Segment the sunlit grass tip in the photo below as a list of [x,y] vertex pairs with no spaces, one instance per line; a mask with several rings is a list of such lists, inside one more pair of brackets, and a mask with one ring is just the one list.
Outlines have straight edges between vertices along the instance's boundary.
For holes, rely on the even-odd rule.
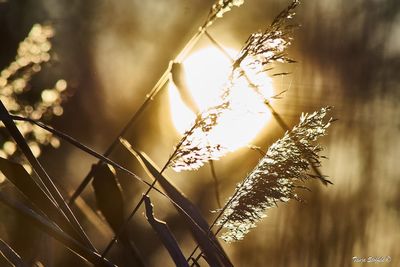
[[215,5],[214,3],[212,7],[210,10],[205,26],[206,27],[210,26],[217,18],[222,18],[225,13],[229,12],[232,8],[236,6],[237,7],[241,6],[244,2],[244,0],[216,0]]
[[323,148],[314,142],[325,134],[333,119],[324,120],[324,119],[331,107],[327,107],[310,114],[302,114],[299,124],[270,146],[265,156],[261,159],[257,165],[237,187],[234,195],[230,198],[218,223],[226,229],[221,238],[228,242],[240,240],[253,228],[256,227],[256,223],[266,216],[266,210],[277,205],[278,202],[287,202],[291,199],[300,199],[295,192],[295,188],[301,187],[298,182],[314,177],[307,173],[311,162],[319,167],[321,158],[318,154]]
[[[227,79],[228,82],[224,85],[219,103],[203,112],[198,115],[191,128],[185,132],[183,137],[176,146],[169,165],[176,171],[189,170],[196,170],[211,160],[217,160],[226,155],[231,150],[222,144],[214,141],[210,136],[212,136],[214,129],[220,122],[220,117],[224,116],[229,110],[233,101],[231,94],[231,90],[238,84],[244,81],[248,84],[249,90],[254,90],[263,101],[269,101],[260,89],[263,85],[253,79],[255,75],[252,73],[257,73],[272,69],[268,66],[274,62],[290,63],[294,61],[286,56],[286,49],[291,43],[291,30],[295,27],[288,22],[295,16],[294,10],[300,2],[295,0],[275,18],[269,27],[263,32],[253,33],[249,38],[236,59],[233,60],[232,68]],[[241,4],[242,1],[219,1],[212,9],[219,10]]]

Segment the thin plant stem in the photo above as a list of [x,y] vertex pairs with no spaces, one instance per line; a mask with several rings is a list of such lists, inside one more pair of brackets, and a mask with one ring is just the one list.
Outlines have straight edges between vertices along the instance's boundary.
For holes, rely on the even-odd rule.
[[[209,230],[209,234],[213,234],[212,231],[212,229],[218,220],[222,215],[226,209],[233,200],[236,195],[237,195],[238,191],[239,190],[235,191],[231,198],[228,201],[219,212],[218,214],[210,226]],[[187,260],[189,261],[193,256],[196,252],[198,250],[199,246],[197,245],[190,255],[188,256]],[[214,235],[217,235],[218,233],[222,228],[222,225],[216,232]],[[244,179],[243,183],[245,183],[248,178],[248,176]],[[196,261],[201,257],[201,253],[196,259]]]
[[[1,115],[0,118],[1,119],[8,117],[13,120],[22,121],[26,121],[36,125],[52,133],[58,137],[70,143],[70,144],[100,160],[101,162],[109,164],[119,170],[133,177],[140,182],[150,187],[151,187],[151,184],[124,167],[108,158],[96,152],[92,149],[86,146],[70,136],[59,131],[38,121],[32,119],[14,115],[9,115],[5,116]],[[166,198],[179,208],[183,212],[185,213],[185,211],[181,209],[179,205],[172,199],[158,188],[153,186],[153,190],[154,190],[161,195]],[[165,170],[165,166],[164,168],[163,172]]]
[[[154,87],[148,95],[147,93],[146,99],[121,131],[118,136],[107,149],[103,156],[108,157],[119,143],[119,137],[124,135],[135,122],[144,111],[151,102],[155,96],[168,79],[168,74],[170,70],[169,66],[160,79]],[[69,204],[72,205],[76,199],[83,191],[90,182],[93,177],[94,173],[93,167],[86,176],[83,181],[78,187],[69,200]],[[99,161],[97,164],[101,163]]]
[[[270,110],[272,114],[277,121],[279,125],[282,129],[286,131],[290,129],[289,128],[282,118],[275,110],[272,106],[269,101],[265,100],[266,105]],[[219,42],[210,35],[209,32],[205,31],[205,35],[215,47],[221,51],[231,62],[233,64],[234,60]],[[243,75],[250,86],[255,89],[256,93],[257,92],[256,88],[257,88],[250,79],[246,73],[242,68],[241,70],[243,74]]]
[[252,150],[258,152],[263,158],[266,154],[267,153],[260,148],[260,147],[253,145],[248,145],[247,147]]
[[[209,231],[208,233],[211,234],[217,235],[221,230],[223,227],[225,223],[225,222],[222,223],[215,232],[215,233],[212,232],[212,228],[214,227],[216,223],[233,200],[239,192],[239,190],[236,190],[232,196],[219,212],[218,214],[210,226]],[[193,256],[196,252],[198,250],[199,246],[197,245],[187,259],[188,262]],[[200,258],[202,254],[201,252],[195,259],[195,262],[197,262]],[[249,178],[249,176],[248,176],[243,180],[242,184],[244,184]],[[191,266],[195,265],[194,264],[194,262],[193,262]]]
[[[104,258],[113,246],[123,233],[125,229],[128,225],[130,221],[134,216],[144,201],[145,198],[150,192],[153,189],[157,182],[157,177],[153,177],[155,178],[154,180],[146,191],[142,196],[130,214],[124,222],[120,228],[118,232],[108,244],[105,250],[103,251],[102,256]],[[161,170],[160,173],[161,175],[167,169],[171,161],[172,160],[187,137],[187,135],[184,135],[184,136],[180,141],[171,155]],[[189,131],[192,131],[196,126],[196,124],[195,123]]]
[[223,53],[225,57],[231,61],[231,63],[234,63],[234,60],[229,54],[223,47],[220,43],[215,40],[209,33],[208,31],[205,31],[205,36],[209,39],[211,43]]
[[[288,125],[284,120],[280,114],[276,111],[268,100],[265,100],[264,103],[269,109],[274,118],[282,129],[285,131],[289,131],[290,129]],[[208,31],[205,31],[205,35],[217,49],[218,48],[233,64],[234,60],[218,41],[211,36]],[[323,178],[323,175],[319,169],[313,162],[309,162],[312,169],[316,175],[316,176],[321,178],[321,180],[324,184],[331,183]],[[252,82],[244,70],[242,68],[242,71],[243,75],[250,86],[257,92],[257,86],[252,83]]]
[[212,160],[209,161],[211,173],[214,183],[215,196],[217,204],[219,209],[223,208],[222,207],[220,196],[219,185],[219,180],[217,175],[216,174],[215,166],[214,165],[214,161]]
[[[59,131],[38,121],[28,118],[12,115],[5,116],[1,115],[0,118],[1,120],[4,117],[8,117],[14,120],[31,122],[32,123],[52,133],[58,137],[68,142],[72,145],[94,157],[100,160],[101,162],[109,164],[115,168],[133,177],[140,182],[150,187],[151,184],[124,167],[108,158],[96,152],[92,149],[86,146],[70,136]],[[152,187],[155,191],[170,201],[175,205],[183,212],[185,213],[185,211],[181,209],[179,205],[171,198],[156,187]]]
[[[103,155],[107,157],[109,156],[119,143],[119,137],[123,136],[128,130],[132,127],[139,117],[148,106],[154,98],[160,91],[164,86],[168,80],[168,78],[171,68],[170,63],[169,65],[161,77],[155,85],[147,95],[145,100],[118,135],[111,144]],[[173,61],[175,62],[179,62],[183,60],[187,54],[193,47],[204,33],[206,28],[202,26],[187,43],[178,55]],[[69,205],[73,205],[76,199],[85,189],[92,179],[94,174],[93,169],[91,169],[71,197],[70,196]],[[99,161],[97,164],[101,163]]]
[[[270,109],[271,113],[281,128],[285,131],[289,131],[290,129],[286,122],[282,118],[279,113],[277,113],[269,101],[265,99],[264,104]],[[205,31],[205,35],[215,47],[221,51],[233,64],[234,60],[227,52],[219,42],[210,35],[209,32]],[[218,215],[214,220],[210,227],[209,232],[211,235],[211,230],[217,221],[222,215],[225,210],[229,205],[231,201],[235,196],[236,192],[220,211]],[[309,162],[311,167],[317,176],[322,178],[323,176],[317,166],[313,162]],[[256,85],[254,85],[244,70],[242,68],[243,75],[248,83],[252,88],[256,88]],[[198,244],[187,259],[189,261],[193,256],[199,248]],[[224,223],[222,223],[215,233],[216,236],[220,232],[222,228]],[[202,254],[201,252],[195,259],[195,262],[199,260]],[[193,262],[191,266],[194,266],[194,262]]]
[[57,204],[72,226],[79,235],[84,243],[92,250],[96,252],[97,251],[84,231],[77,219],[68,205],[65,201],[60,192],[48,174],[40,163],[33,154],[26,141],[14,122],[9,115],[8,111],[2,102],[0,100],[0,111],[1,119],[4,124],[11,135],[19,147],[23,152],[25,156],[40,179],[42,183],[47,190],[46,191],[50,193],[50,197],[54,199]]
[[[54,134],[60,138],[68,142],[83,151],[93,156],[98,159],[102,162],[105,162],[126,173],[143,183],[147,185],[153,189],[158,193],[165,197],[184,213],[189,216],[176,202],[164,193],[161,190],[154,186],[155,181],[152,188],[152,185],[122,166],[108,158],[96,152],[90,148],[84,145],[75,139],[57,130],[38,121],[32,119],[14,115],[1,115],[0,118],[1,120],[9,118],[9,119],[21,121],[26,121],[35,124],[40,127]],[[163,169],[164,172],[169,163],[167,162]],[[194,222],[199,229],[201,230],[200,226],[199,226]],[[171,158],[174,156],[172,154]]]
[[157,180],[155,179],[147,190],[143,195],[140,200],[137,204],[133,210],[121,226],[118,232],[108,244],[101,256],[103,257],[101,258],[105,258],[107,254],[111,249],[115,243],[120,237],[124,232],[130,221],[133,217],[143,202],[144,200],[144,196],[147,196],[149,192],[153,189],[155,185]]

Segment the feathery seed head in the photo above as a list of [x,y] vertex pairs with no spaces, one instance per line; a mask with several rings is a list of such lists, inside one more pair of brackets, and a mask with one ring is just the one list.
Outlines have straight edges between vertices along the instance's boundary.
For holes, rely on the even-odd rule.
[[312,144],[319,138],[324,135],[332,120],[324,120],[327,113],[330,108],[327,107],[311,114],[302,114],[299,124],[290,131],[285,133],[284,137],[272,144],[265,155],[253,170],[237,188],[232,198],[228,201],[227,205],[218,224],[223,226],[227,231],[220,236],[225,241],[230,242],[242,239],[251,229],[255,227],[257,222],[266,216],[266,210],[277,205],[278,202],[287,202],[291,199],[299,199],[294,190],[297,186],[296,182],[302,181],[310,177],[307,173],[311,161],[315,163],[320,164],[318,153],[322,150],[321,146]]
[[284,52],[291,43],[292,38],[290,34],[293,29],[296,25],[289,24],[289,20],[293,18],[295,14],[294,9],[298,6],[299,1],[295,0],[275,18],[271,25],[263,32],[260,31],[252,34],[248,39],[238,56],[233,65],[236,70],[238,67],[245,68],[246,66],[254,68],[261,67],[265,69],[267,64],[274,62],[285,62],[290,63],[294,61],[286,56]]
[[[295,0],[275,18],[271,25],[263,32],[258,32],[251,35],[245,45],[232,65],[232,69],[227,83],[224,88],[219,104],[210,108],[198,116],[191,129],[187,131],[175,149],[176,150],[169,165],[176,171],[197,169],[210,160],[217,160],[229,152],[229,149],[217,142],[209,139],[218,124],[220,116],[224,116],[230,111],[229,107],[233,104],[233,100],[231,96],[231,92],[240,81],[245,79],[247,85],[258,94],[263,101],[267,100],[266,96],[262,94],[260,89],[263,85],[252,79],[250,72],[259,73],[266,70],[266,65],[276,61],[283,62],[294,62],[284,54],[285,50],[290,44],[290,30],[294,27],[286,22],[294,16],[294,10],[299,2]],[[215,15],[229,9],[233,6],[242,4],[242,1],[235,1],[221,0],[213,6],[211,14]],[[245,113],[250,109],[244,108]]]
[[242,5],[244,2],[244,0],[217,0],[217,1],[212,7],[209,13],[205,26],[206,27],[210,26],[217,18],[222,18],[224,14],[230,11],[234,6],[238,7]]

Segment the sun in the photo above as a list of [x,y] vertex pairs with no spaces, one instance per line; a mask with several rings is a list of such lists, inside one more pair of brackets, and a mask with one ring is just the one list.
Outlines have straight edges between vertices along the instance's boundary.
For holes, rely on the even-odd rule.
[[[262,98],[250,88],[246,80],[243,78],[238,80],[231,92],[233,100],[231,104],[231,109],[221,118],[220,122],[214,129],[209,137],[211,142],[220,144],[232,151],[233,151],[250,143],[264,127],[271,117],[271,114],[263,102]],[[231,64],[229,59],[215,47],[207,47],[196,52],[189,56],[183,63],[185,71],[187,84],[193,98],[200,110],[204,110],[210,107],[217,102],[231,70]],[[177,131],[182,134],[191,126],[196,117],[192,110],[183,102],[173,82],[170,82],[168,87],[171,113],[173,123]],[[255,84],[260,85],[260,93],[265,97],[271,97],[273,93],[272,81],[264,72],[260,73],[249,70],[246,70],[247,75]],[[233,58],[237,53],[237,51],[227,48],[226,50]]]

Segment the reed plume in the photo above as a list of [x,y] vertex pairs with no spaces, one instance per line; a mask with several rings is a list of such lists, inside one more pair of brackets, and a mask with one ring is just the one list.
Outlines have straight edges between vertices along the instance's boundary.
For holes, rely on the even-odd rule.
[[[198,169],[210,160],[217,160],[231,151],[222,144],[217,141],[212,139],[213,132],[221,118],[233,110],[233,106],[238,105],[242,105],[240,109],[244,112],[249,112],[260,113],[260,110],[254,110],[254,107],[243,106],[240,101],[232,97],[232,90],[244,90],[241,85],[244,84],[260,96],[260,101],[268,101],[268,97],[263,93],[262,86],[268,86],[269,80],[259,74],[268,70],[267,65],[276,62],[281,62],[292,63],[294,61],[286,56],[285,51],[291,43],[291,38],[290,33],[294,26],[287,22],[295,16],[294,10],[300,2],[295,0],[284,10],[278,15],[267,29],[263,32],[253,33],[248,39],[239,54],[233,62],[231,71],[222,92],[219,102],[210,108],[198,115],[191,128],[185,132],[183,137],[179,143],[169,165],[176,171]],[[230,2],[230,6],[234,5],[233,2],[227,1],[220,1],[215,6],[215,10],[222,8]],[[235,116],[228,116],[233,119]]]
[[323,120],[330,108],[327,107],[311,114],[302,114],[299,124],[290,131],[285,133],[283,137],[270,146],[265,156],[261,159],[257,165],[244,180],[243,182],[238,185],[234,194],[227,203],[222,215],[217,224],[227,230],[220,236],[224,241],[229,242],[240,240],[253,228],[256,227],[256,223],[266,216],[266,210],[277,205],[278,202],[287,202],[291,199],[299,200],[299,196],[295,192],[295,188],[302,187],[298,183],[314,176],[307,173],[311,162],[319,167],[321,158],[318,154],[323,148],[319,145],[314,145],[315,141],[320,137],[325,135],[327,129],[333,119]]
[[244,2],[244,0],[217,0],[210,10],[208,17],[204,26],[204,28],[209,26],[218,18],[222,18],[225,13],[230,11],[233,7],[237,7],[241,6]]
[[198,169],[210,160],[217,160],[228,152],[228,149],[220,144],[211,142],[208,137],[212,131],[213,127],[217,125],[221,116],[229,107],[229,103],[228,101],[213,107],[198,115],[193,126],[189,130],[185,132],[180,144],[174,155],[171,159],[169,164],[175,171],[190,170]]
[[286,55],[285,51],[291,43],[292,39],[291,33],[293,29],[299,25],[289,24],[289,22],[295,15],[295,9],[299,4],[299,0],[294,0],[291,4],[278,15],[267,29],[263,33],[261,31],[251,34],[233,64],[233,70],[243,72],[238,69],[247,69],[249,67],[258,71],[270,70],[266,67],[273,62],[290,63],[295,62]]

